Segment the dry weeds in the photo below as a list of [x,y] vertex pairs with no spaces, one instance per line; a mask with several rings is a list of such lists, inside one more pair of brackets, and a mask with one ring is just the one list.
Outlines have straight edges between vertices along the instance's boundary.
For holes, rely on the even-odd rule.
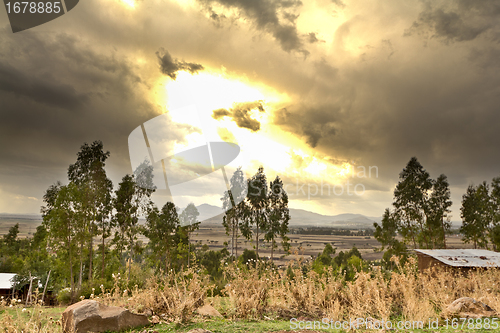
[[[382,272],[378,270],[358,272],[354,281],[345,281],[341,275],[330,270],[320,275],[312,270],[304,270],[304,266],[296,263],[291,271],[273,269],[264,265],[258,270],[239,269],[235,266],[228,266],[225,271],[227,282],[223,296],[210,299],[216,309],[229,319],[286,319],[300,317],[318,319],[327,317],[336,320],[372,317],[378,319],[400,318],[413,321],[419,320],[423,321],[440,316],[445,307],[457,298],[468,296],[487,304],[496,310],[500,309],[500,270],[492,269],[470,272],[466,277],[442,271],[426,274],[417,272],[415,260],[411,261],[403,268],[396,261],[397,272]],[[195,267],[185,272],[168,274],[161,278],[153,278],[148,281],[145,288],[130,290],[122,289],[119,276],[115,276],[115,284],[112,290],[101,290],[90,297],[109,305],[124,306],[135,312],[153,314],[168,322],[187,322],[192,320],[196,309],[208,300],[206,296],[213,287],[207,277],[198,274]],[[36,333],[60,332],[59,318],[53,319],[44,314],[40,302],[26,309],[20,302],[1,299],[0,304],[0,326],[5,333]]]

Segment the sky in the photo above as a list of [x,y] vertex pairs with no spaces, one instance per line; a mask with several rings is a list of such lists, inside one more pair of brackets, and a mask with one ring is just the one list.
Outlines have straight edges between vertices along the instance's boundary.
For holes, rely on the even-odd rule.
[[[495,0],[450,0],[446,1],[390,0],[185,0],[84,0],[62,17],[26,31],[12,33],[5,10],[0,9],[0,212],[18,214],[39,213],[45,189],[59,180],[67,184],[67,170],[83,143],[100,140],[111,154],[105,169],[116,187],[124,175],[132,172],[129,138],[132,132],[153,119],[165,119],[165,153],[193,145],[200,130],[188,120],[176,121],[180,109],[196,99],[203,122],[222,140],[239,144],[241,151],[239,162],[249,177],[262,165],[270,182],[278,175],[287,186],[291,207],[332,215],[350,212],[379,217],[391,204],[398,175],[414,155],[434,179],[443,174],[447,175],[452,193],[452,220],[460,220],[461,198],[468,186],[500,176],[500,3]],[[200,190],[182,194],[181,203],[220,205],[220,197]],[[167,195],[158,190],[154,200],[161,205]],[[326,194],[327,185],[337,191]]]

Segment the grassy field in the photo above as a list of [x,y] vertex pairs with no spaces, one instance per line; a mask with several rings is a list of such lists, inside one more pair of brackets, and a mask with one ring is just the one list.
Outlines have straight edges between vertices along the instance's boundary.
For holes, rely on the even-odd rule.
[[[379,242],[372,236],[354,236],[289,234],[289,236],[292,247],[291,252],[292,254],[284,256],[283,250],[279,247],[274,254],[276,265],[285,265],[291,260],[296,260],[300,258],[306,260],[316,255],[322,251],[326,243],[330,243],[335,248],[337,248],[337,254],[341,251],[347,252],[354,246],[356,246],[365,260],[380,260],[384,253],[375,251],[381,247]],[[207,224],[202,223],[199,230],[192,233],[191,238],[191,242],[196,242],[201,245],[206,243],[211,250],[221,250],[224,246],[224,242],[229,242],[230,238],[225,232],[224,228],[220,225],[211,223]],[[17,223],[20,225],[20,238],[31,237],[36,230],[36,227],[41,224],[41,219],[35,216],[13,217],[0,216],[0,236],[7,233],[9,229]],[[447,236],[447,246],[449,249],[458,248],[472,248],[473,244],[464,244],[459,236],[453,235]],[[242,253],[245,248],[254,249],[254,240],[247,240],[241,237],[238,240],[238,254]],[[270,257],[270,246],[265,242],[259,243],[259,253],[261,257]],[[148,239],[143,236],[139,236],[139,240],[147,243]]]
[[[301,333],[306,332],[310,333],[317,332],[353,332],[353,329],[326,329],[324,324],[319,325],[320,320],[316,320],[316,329],[314,329],[314,320],[306,318],[300,318],[304,329],[300,329],[297,321],[264,319],[262,320],[247,320],[209,319],[198,317],[194,317],[190,322],[182,324],[180,323],[161,323],[147,327],[132,329],[123,332],[128,333],[138,333],[151,330],[157,331],[158,333],[171,332],[175,332],[184,333],[197,328],[202,328],[210,331],[214,333],[241,333],[252,332],[256,333],[279,332]],[[27,308],[23,311],[24,307],[17,307],[0,310],[0,324],[1,332],[15,333],[28,332],[46,332],[61,333],[61,327],[58,322],[65,307],[45,307]],[[447,329],[444,321],[440,320],[442,325],[438,328],[428,328],[428,322],[424,323],[424,329],[395,329],[392,331],[423,333],[431,333],[438,332],[442,333],[461,332],[476,332],[474,333],[500,331],[497,329],[471,329],[463,328],[453,329],[450,322]],[[379,332],[384,330],[376,329],[367,329],[362,325],[354,330],[357,332]],[[391,321],[395,325],[399,320],[404,321],[403,319],[395,319]],[[306,326],[310,320],[310,326]]]

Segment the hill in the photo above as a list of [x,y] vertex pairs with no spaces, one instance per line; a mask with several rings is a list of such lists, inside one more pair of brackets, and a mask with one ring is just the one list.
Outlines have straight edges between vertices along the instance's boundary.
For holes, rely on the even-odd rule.
[[[352,214],[324,215],[301,209],[296,209],[290,208],[290,212],[291,218],[290,223],[290,227],[329,227],[353,229],[373,228],[373,222],[380,222],[381,218],[366,217],[366,216],[359,214]],[[207,204],[197,206],[200,213],[199,220],[208,225],[220,225],[222,222],[223,212],[221,208]],[[209,216],[214,216],[210,218]]]

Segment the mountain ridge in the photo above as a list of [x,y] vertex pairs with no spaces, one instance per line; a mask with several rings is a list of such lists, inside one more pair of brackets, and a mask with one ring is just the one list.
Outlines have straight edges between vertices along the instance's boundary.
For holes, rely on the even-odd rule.
[[[291,217],[289,227],[330,227],[356,229],[363,228],[373,228],[373,223],[376,222],[380,223],[382,217],[378,218],[368,217],[362,214],[348,213],[333,215],[325,215],[301,209],[290,208],[290,213]],[[224,214],[223,210],[219,207],[208,204],[203,204],[196,207],[200,214],[198,220],[203,222],[201,224],[221,224],[223,215]],[[214,216],[215,213],[219,213]]]

